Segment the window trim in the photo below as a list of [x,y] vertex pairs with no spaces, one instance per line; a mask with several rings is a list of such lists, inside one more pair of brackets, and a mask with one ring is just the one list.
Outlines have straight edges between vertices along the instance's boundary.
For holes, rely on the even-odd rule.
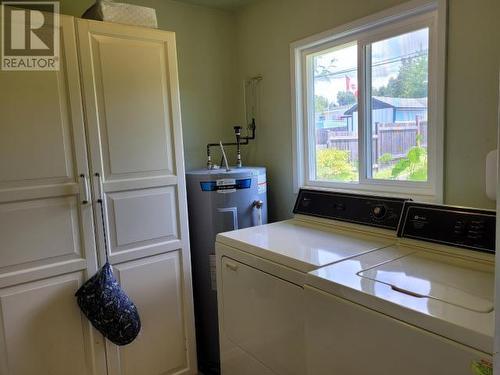
[[[408,197],[418,200],[443,203],[443,165],[445,97],[446,29],[446,0],[414,0],[347,24],[295,42],[290,45],[293,140],[293,181],[294,193],[302,187],[310,187],[322,189]],[[366,84],[364,66],[364,46],[368,43],[393,36],[402,30],[400,34],[429,26],[430,43],[429,50],[429,72],[429,109],[428,117],[433,129],[429,131],[429,147],[428,182],[399,181],[366,179],[366,163],[360,163],[360,179],[358,183],[317,181],[309,179],[310,168],[309,133],[312,129],[308,126],[308,108],[312,108],[311,103],[306,103],[313,96],[306,94],[311,91],[312,80],[306,78],[311,70],[307,68],[307,56],[315,52],[356,40],[362,47],[358,49],[358,69],[362,76],[358,78],[358,85]],[[360,160],[365,160],[366,138],[364,126],[358,128],[359,142],[363,143],[360,149]],[[359,112],[366,111],[364,103],[365,90],[359,90],[358,107]]]

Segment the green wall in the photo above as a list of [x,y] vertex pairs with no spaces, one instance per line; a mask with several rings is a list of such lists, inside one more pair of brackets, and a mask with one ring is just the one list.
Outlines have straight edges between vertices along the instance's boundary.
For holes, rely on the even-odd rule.
[[[169,0],[131,0],[127,2],[156,8],[160,29],[175,31],[177,35],[185,152],[187,170],[205,165],[205,144],[209,141],[232,138],[231,126],[239,121],[243,122],[242,80],[261,73],[264,77],[261,86],[261,109],[256,140],[244,153],[244,161],[251,164],[267,166],[269,170],[269,196],[271,219],[289,218],[295,198],[292,188],[292,142],[289,43],[299,39],[332,28],[403,2],[403,0],[261,0],[233,12],[191,5]],[[448,0],[448,41],[444,180],[445,203],[493,208],[495,204],[485,196],[484,162],[486,154],[496,146],[498,87],[498,71],[500,59],[500,21],[500,0]],[[63,13],[78,16],[93,2],[88,0],[63,0],[60,7]]]
[[[240,85],[237,79],[236,58],[233,49],[236,44],[236,20],[232,12],[186,4],[169,0],[134,0],[125,2],[156,8],[159,29],[176,32],[183,127],[185,157],[187,170],[204,166],[206,162],[206,143],[216,141],[224,137],[232,137],[232,126],[238,118],[237,103]],[[61,0],[61,13],[79,17],[95,1],[87,0]]]
[[500,0],[449,0],[449,13],[447,73],[447,98],[445,140],[445,203],[494,208],[494,203],[485,196],[485,176],[484,167],[486,154],[491,150],[496,148],[498,95],[498,75],[500,63],[500,21]]
[[[246,7],[237,14],[239,70],[240,79],[258,74],[263,74],[261,118],[257,141],[248,154],[252,164],[268,166],[270,185],[269,191],[270,210],[273,219],[282,219],[290,216],[295,197],[292,188],[292,143],[289,46],[290,42],[349,22],[403,2],[399,0],[265,0]],[[484,168],[486,154],[496,146],[498,87],[498,75],[500,48],[498,37],[500,33],[500,0],[449,0],[449,9],[446,124],[445,133],[445,179],[444,183],[445,203],[493,208],[495,203],[486,198]]]

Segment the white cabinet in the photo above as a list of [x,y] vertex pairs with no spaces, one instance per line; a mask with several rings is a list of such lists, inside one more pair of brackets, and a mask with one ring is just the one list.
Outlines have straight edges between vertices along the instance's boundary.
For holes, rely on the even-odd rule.
[[[194,327],[184,170],[175,42],[174,33],[85,20],[76,20],[70,17],[61,16],[62,47],[60,72],[0,72],[0,374],[30,375],[35,374],[133,374],[148,375],[196,373]],[[104,239],[99,207],[96,201],[101,193],[105,200],[109,258],[122,285],[136,303],[142,319],[143,328],[137,340],[125,347],[118,347],[102,338],[79,311],[74,294],[78,287],[105,262]],[[92,203],[81,203],[87,194]]]
[[[174,33],[85,20],[77,20],[77,27],[91,160],[92,174],[99,173],[100,178],[94,178],[94,191],[102,191],[106,205],[106,227],[108,235],[109,259],[115,268],[126,291],[132,290],[145,325],[140,338],[122,350],[107,342],[109,374],[130,374],[153,375],[193,372],[195,367],[190,260],[186,208],[185,175],[184,171],[175,41]],[[105,259],[102,228],[98,225],[98,246],[101,262]]]
[[61,70],[48,72],[14,72],[0,71],[0,317],[0,374],[30,375],[35,374],[67,375],[70,367],[73,374],[105,374],[104,341],[80,312],[75,300],[74,293],[86,278],[97,270],[93,222],[91,204],[82,204],[83,195],[81,174],[88,180],[89,171],[87,156],[73,18],[61,16]]

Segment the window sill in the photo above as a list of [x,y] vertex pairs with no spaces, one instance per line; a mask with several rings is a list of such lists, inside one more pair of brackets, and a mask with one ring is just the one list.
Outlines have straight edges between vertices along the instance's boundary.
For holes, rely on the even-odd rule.
[[404,198],[409,198],[416,201],[442,204],[443,200],[442,193],[436,193],[430,184],[426,184],[423,186],[417,186],[421,183],[415,183],[409,182],[396,186],[393,184],[383,183],[386,181],[377,181],[369,184],[351,183],[338,183],[318,181],[310,181],[306,184],[303,184],[300,188],[339,192],[382,196]]

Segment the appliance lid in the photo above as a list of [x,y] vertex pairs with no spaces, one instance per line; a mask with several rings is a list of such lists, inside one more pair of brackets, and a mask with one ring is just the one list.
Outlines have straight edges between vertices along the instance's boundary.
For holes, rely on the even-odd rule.
[[223,233],[217,236],[217,242],[236,248],[240,250],[286,266],[302,272],[308,272],[323,266],[334,263],[393,244],[396,238],[371,235],[360,232],[350,232],[344,229],[340,230],[327,226],[294,219],[290,220]]
[[430,298],[480,313],[488,313],[493,311],[494,270],[493,265],[470,261],[465,262],[455,258],[426,252],[415,252],[415,253],[394,259],[371,268],[358,272],[359,276],[390,286],[395,291],[407,294],[416,298]]

